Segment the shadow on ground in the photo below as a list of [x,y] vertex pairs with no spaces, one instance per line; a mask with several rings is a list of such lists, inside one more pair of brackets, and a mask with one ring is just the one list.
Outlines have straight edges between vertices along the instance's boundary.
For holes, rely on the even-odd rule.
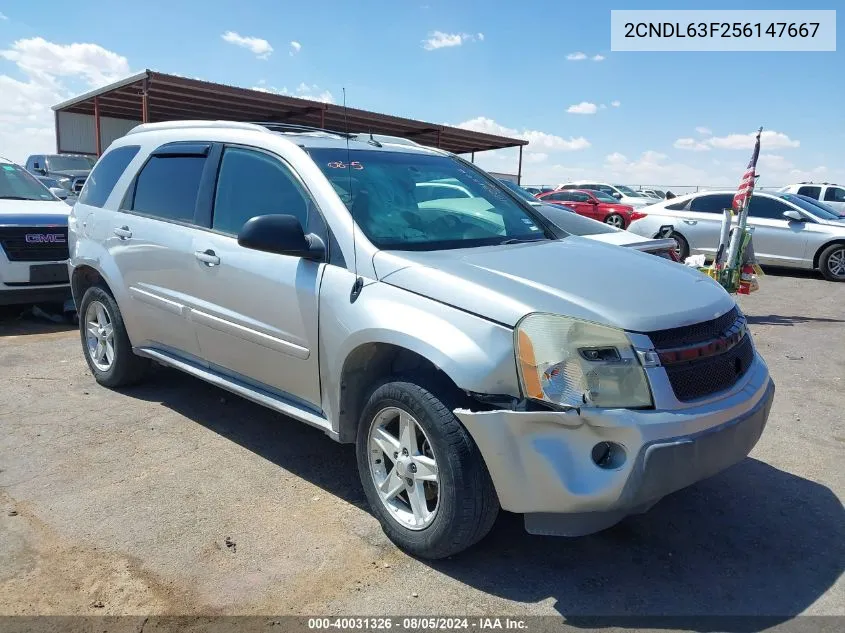
[[67,331],[77,329],[77,325],[63,315],[62,305],[51,305],[31,306],[24,305],[20,306],[0,306],[0,338],[8,336],[34,335]]
[[769,315],[760,315],[754,316],[750,315],[746,315],[747,323],[755,325],[770,325],[793,326],[797,324],[816,323],[845,323],[845,319],[840,319],[820,317],[797,316],[799,315],[789,316],[771,314]]
[[[749,458],[725,472],[664,499],[647,514],[629,518],[608,531],[577,539],[530,536],[524,532],[521,516],[502,512],[491,534],[473,549],[447,560],[423,563],[440,572],[486,593],[514,601],[531,603],[553,598],[555,608],[571,626],[583,627],[631,626],[631,616],[677,616],[639,622],[650,628],[683,628],[706,631],[737,629],[737,622],[699,618],[703,616],[767,616],[765,620],[751,619],[740,629],[759,630],[789,619],[805,610],[830,588],[845,570],[845,512],[841,501],[826,487]],[[318,431],[174,371],[160,370],[150,383],[125,392],[130,396],[159,402],[351,504],[367,508],[357,475],[353,448],[335,443]]]

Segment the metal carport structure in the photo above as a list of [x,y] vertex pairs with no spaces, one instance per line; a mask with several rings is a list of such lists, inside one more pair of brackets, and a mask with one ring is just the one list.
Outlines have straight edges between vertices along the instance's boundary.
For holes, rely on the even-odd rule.
[[242,121],[282,122],[328,129],[399,136],[458,154],[474,154],[481,151],[519,147],[518,179],[522,176],[522,149],[527,141],[416,120],[267,92],[236,87],[146,70],[139,73],[54,106],[57,151],[98,155],[114,140],[139,123],[186,119],[220,119]]

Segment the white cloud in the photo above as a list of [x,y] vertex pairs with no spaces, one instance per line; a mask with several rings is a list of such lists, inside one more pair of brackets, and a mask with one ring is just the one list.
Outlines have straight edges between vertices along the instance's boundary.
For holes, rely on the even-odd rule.
[[8,20],[8,17],[1,12],[0,13],[0,20]]
[[617,108],[621,106],[621,102],[618,100],[613,100],[615,101],[611,101],[610,105]]
[[267,84],[266,80],[262,79],[258,81],[257,85],[253,86],[251,89],[256,91],[274,94],[288,95],[290,94],[286,86],[280,89],[273,86]]
[[484,34],[480,32],[474,35],[465,33],[447,33],[440,31],[432,31],[428,37],[421,42],[424,49],[430,51],[445,48],[460,46],[465,43],[484,41]]
[[289,45],[290,47],[289,55],[292,57],[299,53],[302,47],[301,43],[297,41],[291,41]]
[[524,162],[530,164],[542,163],[548,160],[548,154],[543,152],[538,152],[526,151],[524,155]]
[[695,131],[699,134],[703,136],[710,136],[712,135],[712,131],[708,128],[706,127],[700,126],[695,128]]
[[693,138],[686,137],[688,138],[679,138],[674,142],[673,146],[678,149],[693,151],[710,151],[710,146]]
[[327,103],[334,103],[335,101],[331,92],[327,90],[320,90],[318,84],[313,84],[309,85],[303,82],[297,87],[295,96],[305,99]]
[[501,125],[491,119],[484,117],[479,117],[457,124],[455,127],[491,134],[528,140],[532,149],[537,148],[549,151],[576,151],[590,147],[590,142],[582,137],[572,137],[568,139],[555,135],[533,130],[525,130],[521,131]]
[[579,52],[570,53],[565,58],[569,61],[579,61],[587,59],[587,55],[584,53],[579,51]]
[[274,49],[267,40],[260,38],[249,36],[242,36],[236,32],[232,31],[228,31],[220,36],[224,41],[249,50],[260,59],[267,59],[272,53]]
[[[738,150],[745,149],[753,149],[756,137],[756,133],[752,132],[747,134],[732,134],[722,137],[711,137],[705,141],[714,148]],[[797,140],[792,140],[785,134],[771,130],[764,130],[761,135],[761,147],[765,149],[790,148],[800,147],[800,142]]]
[[18,40],[13,43],[10,49],[0,51],[0,57],[14,62],[23,73],[44,83],[51,83],[51,78],[62,77],[80,77],[86,80],[89,85],[96,87],[109,83],[130,74],[130,68],[126,58],[92,43],[73,43],[66,46],[49,42],[40,37]]
[[603,103],[599,105],[599,108],[601,109],[605,109],[608,107]]
[[605,58],[604,56],[600,54],[597,54],[592,57],[592,61],[599,62],[604,60]]
[[581,102],[581,103],[572,105],[567,109],[567,113],[576,114],[595,114],[597,110],[596,104],[588,102]]
[[667,155],[650,150],[642,153],[639,158],[630,160],[624,155],[618,152],[611,153],[605,157],[605,162],[602,171],[608,177],[619,180],[627,184],[640,185],[646,184],[693,185],[707,182],[708,174],[699,168],[682,164],[668,159]]
[[15,41],[8,50],[0,50],[0,58],[13,62],[23,78],[19,79],[0,73],[0,153],[16,162],[23,162],[29,154],[55,152],[55,133],[52,106],[86,89],[99,86],[130,74],[130,68],[126,58],[95,44],[88,43],[56,44],[39,37]]

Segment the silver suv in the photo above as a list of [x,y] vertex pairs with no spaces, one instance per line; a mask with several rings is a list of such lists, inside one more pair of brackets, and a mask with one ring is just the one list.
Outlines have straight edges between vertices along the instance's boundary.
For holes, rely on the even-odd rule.
[[[318,428],[337,441],[356,444],[360,479],[373,510],[390,539],[412,554],[433,558],[448,556],[475,543],[489,531],[500,508],[523,514],[529,533],[577,535],[604,529],[631,513],[645,511],[666,495],[744,459],[764,429],[775,388],[733,299],[708,277],[670,261],[563,233],[495,179],[461,158],[411,143],[316,131],[275,131],[255,124],[193,121],[142,125],[112,144],[95,168],[71,214],[71,271],[84,355],[98,383],[113,388],[141,380],[152,360],[174,367]],[[417,183],[456,182],[473,197],[437,197],[432,190],[419,200]]]

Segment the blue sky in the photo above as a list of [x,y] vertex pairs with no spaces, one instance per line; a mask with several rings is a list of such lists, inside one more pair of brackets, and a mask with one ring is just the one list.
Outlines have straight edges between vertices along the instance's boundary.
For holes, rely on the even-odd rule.
[[[113,1],[78,0],[53,12],[49,2],[0,1],[0,127],[0,153],[19,160],[33,151],[54,149],[51,104],[107,81],[147,68],[236,85],[340,101],[343,85],[351,106],[507,134],[518,134],[532,141],[525,158],[525,181],[551,184],[571,178],[600,178],[638,184],[735,184],[751,151],[746,136],[760,125],[766,128],[759,171],[764,184],[780,184],[809,178],[845,181],[845,165],[840,148],[845,144],[844,52],[810,53],[615,53],[610,51],[610,8],[623,4],[487,0],[345,1],[242,0],[239,4],[215,0],[152,0],[124,9]],[[682,8],[795,9],[801,5],[775,0],[766,2],[707,2]],[[516,154],[507,151],[476,157],[487,169],[515,172]],[[680,2],[631,3],[646,9],[681,8]],[[813,9],[837,8],[837,2],[819,1]]]

